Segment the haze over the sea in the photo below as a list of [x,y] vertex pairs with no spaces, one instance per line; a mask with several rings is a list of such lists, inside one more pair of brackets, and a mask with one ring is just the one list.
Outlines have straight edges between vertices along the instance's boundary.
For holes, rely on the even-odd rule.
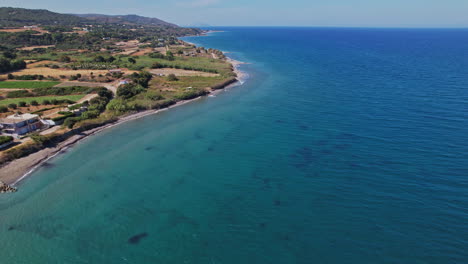
[[250,63],[241,67],[251,76],[245,84],[177,108],[120,125],[88,139],[50,161],[20,185],[20,192],[0,198],[0,263],[259,263],[412,263],[468,263],[468,233],[467,220],[468,122],[468,30],[319,29],[309,28],[215,28],[223,31],[206,37],[186,38],[190,42],[231,52],[229,56]]

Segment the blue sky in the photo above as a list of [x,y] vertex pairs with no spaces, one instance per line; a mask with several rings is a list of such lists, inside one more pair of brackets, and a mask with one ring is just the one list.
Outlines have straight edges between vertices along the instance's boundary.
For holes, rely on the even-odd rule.
[[362,27],[468,27],[468,0],[280,0],[137,0],[83,0],[77,1],[59,0],[0,0],[0,6],[9,6],[29,8],[42,8],[67,13],[135,14],[160,18],[181,25],[198,25],[203,24],[237,26],[339,26]]

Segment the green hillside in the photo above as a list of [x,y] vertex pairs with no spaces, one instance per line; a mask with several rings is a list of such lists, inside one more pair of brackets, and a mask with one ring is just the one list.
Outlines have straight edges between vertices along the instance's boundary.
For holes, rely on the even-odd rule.
[[33,25],[56,25],[58,24],[62,26],[79,25],[84,23],[88,20],[73,15],[61,14],[53,12],[46,10],[40,10],[28,9],[5,7],[0,7],[0,27],[13,27]]

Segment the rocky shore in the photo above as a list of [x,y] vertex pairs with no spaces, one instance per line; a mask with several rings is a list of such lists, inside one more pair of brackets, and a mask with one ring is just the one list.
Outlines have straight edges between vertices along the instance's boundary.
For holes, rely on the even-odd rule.
[[12,193],[17,191],[17,189],[6,184],[1,181],[0,182],[0,193]]

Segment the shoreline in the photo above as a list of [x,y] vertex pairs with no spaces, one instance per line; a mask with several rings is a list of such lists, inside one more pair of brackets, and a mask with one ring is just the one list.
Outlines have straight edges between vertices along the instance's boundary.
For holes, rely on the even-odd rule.
[[[97,134],[109,128],[137,119],[169,110],[175,107],[181,106],[200,99],[205,96],[199,96],[199,97],[188,100],[180,101],[173,105],[163,109],[152,110],[148,110],[120,117],[116,122],[92,129],[73,136],[60,143],[55,147],[51,148],[46,148],[22,158],[14,160],[1,167],[1,171],[0,180],[7,184],[15,187],[28,177],[45,163],[58,155],[67,152],[65,151],[83,140],[89,137]],[[243,85],[248,76],[249,75],[239,69],[240,65],[247,64],[227,57],[227,61],[233,65],[233,70],[236,74],[237,81],[231,84],[227,85],[221,89],[211,91],[206,96],[218,94],[220,92],[235,86]]]

